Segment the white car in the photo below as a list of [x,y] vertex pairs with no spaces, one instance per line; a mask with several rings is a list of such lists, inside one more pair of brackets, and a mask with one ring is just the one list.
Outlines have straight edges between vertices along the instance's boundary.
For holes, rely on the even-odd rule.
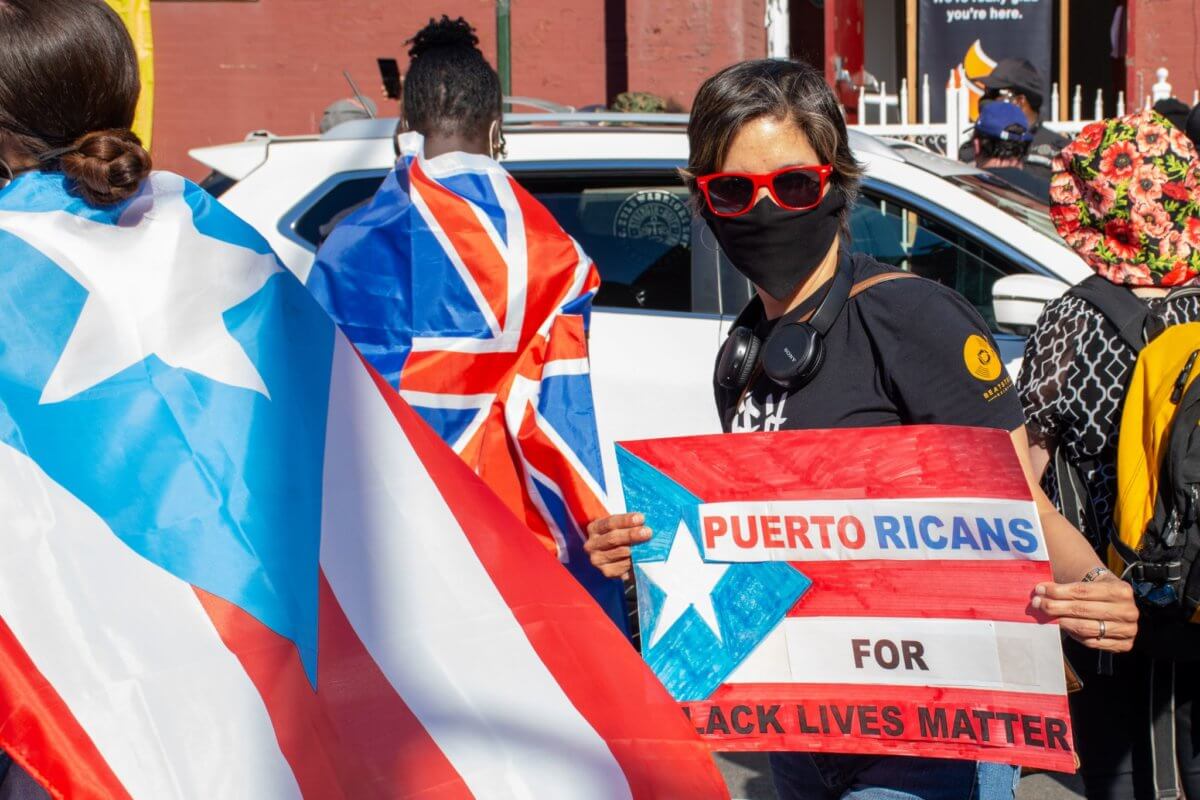
[[[710,382],[713,360],[729,325],[750,298],[751,287],[723,258],[709,230],[689,212],[687,193],[676,170],[687,161],[686,117],[679,115],[535,114],[506,116],[507,169],[546,206],[597,263],[604,283],[596,299],[590,339],[593,383],[608,486],[615,506],[621,501],[611,441],[720,431]],[[1024,340],[1044,302],[1091,273],[1081,260],[1057,238],[1044,207],[986,174],[911,145],[851,131],[851,148],[866,167],[862,196],[852,215],[853,247],[884,261],[952,286],[968,298],[991,327],[1010,370],[1019,363]],[[347,122],[318,137],[253,135],[243,142],[194,150],[190,154],[214,171],[204,186],[262,232],[289,268],[305,281],[318,244],[338,214],[370,197],[394,164],[394,118]]]

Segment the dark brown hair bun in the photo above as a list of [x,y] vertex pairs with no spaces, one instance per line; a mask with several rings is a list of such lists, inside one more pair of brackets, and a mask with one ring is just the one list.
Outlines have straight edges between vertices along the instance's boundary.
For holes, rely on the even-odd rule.
[[63,155],[60,161],[63,173],[72,180],[76,192],[89,204],[101,206],[115,204],[130,198],[138,191],[141,183],[150,173],[152,166],[151,156],[142,146],[139,138],[130,130],[111,129],[86,133],[75,142],[73,151]]

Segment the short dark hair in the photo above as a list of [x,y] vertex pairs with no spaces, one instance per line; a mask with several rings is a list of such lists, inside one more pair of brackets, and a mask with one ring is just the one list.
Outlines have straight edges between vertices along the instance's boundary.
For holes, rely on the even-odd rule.
[[805,62],[774,59],[743,61],[721,70],[702,84],[695,97],[688,126],[690,156],[684,178],[695,199],[695,177],[720,170],[735,137],[744,124],[763,117],[791,120],[803,131],[820,159],[834,167],[831,182],[833,189],[842,193],[847,202],[842,214],[843,224],[847,222],[851,204],[857,196],[862,167],[854,158],[849,146],[847,129],[841,108],[820,71]]
[[[1031,143],[1018,140],[1004,140],[981,134],[977,132],[976,137],[979,143],[979,157],[985,159],[1024,159],[1028,154]],[[1025,129],[1017,125],[1012,125],[1004,130],[1019,136],[1025,133]]]
[[424,135],[433,134],[475,136],[485,135],[493,122],[500,117],[502,101],[499,77],[478,48],[478,39],[472,27],[461,17],[452,20],[444,14],[440,20],[433,19],[408,42],[410,62],[403,89],[403,105],[406,122],[410,128]]
[[[93,205],[114,204],[134,195],[150,171],[152,161],[131,128],[141,88],[135,49],[123,22],[103,0],[0,0],[0,143],[42,162],[42,169],[61,169],[72,182],[72,189]],[[52,153],[64,148],[70,150],[57,157]]]

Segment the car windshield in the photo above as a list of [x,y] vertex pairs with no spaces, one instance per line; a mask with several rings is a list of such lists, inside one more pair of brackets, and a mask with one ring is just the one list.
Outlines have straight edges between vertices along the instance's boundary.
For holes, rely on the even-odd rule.
[[1049,215],[1049,209],[1047,205],[1031,197],[997,177],[987,172],[948,175],[946,179],[963,189],[1023,222],[1039,232],[1056,239],[1058,235]]

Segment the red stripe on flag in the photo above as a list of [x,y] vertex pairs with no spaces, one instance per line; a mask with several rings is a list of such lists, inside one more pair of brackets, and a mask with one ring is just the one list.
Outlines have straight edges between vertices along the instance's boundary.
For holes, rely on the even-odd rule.
[[383,674],[351,626],[322,573],[319,588],[318,689],[314,694],[294,644],[261,624],[239,608],[200,589],[196,591],[226,645],[237,656],[263,698],[283,752],[305,797],[334,798],[382,798],[386,797],[465,798],[472,796],[460,776]]
[[728,684],[718,688],[708,700],[682,704],[699,732],[703,732],[714,751],[789,750],[880,755],[907,755],[964,759],[1016,764],[1065,772],[1075,772],[1068,703],[1066,696],[902,686],[810,684]]
[[[568,295],[575,285],[579,255],[574,242],[546,207],[510,177],[510,183],[525,223],[528,272],[525,318],[522,333],[522,341],[526,341],[569,299]],[[593,264],[582,288],[583,294],[599,287],[598,271]]]
[[435,218],[435,224],[440,225],[491,309],[501,329],[505,328],[507,315],[509,270],[503,257],[481,224],[468,201],[438,183],[425,174],[418,159],[414,159],[409,173],[412,191],[418,191]]
[[0,746],[55,798],[114,800],[130,796],[73,713],[29,657],[5,622],[0,617],[0,707],[4,713],[0,726]]
[[739,446],[731,449],[720,435],[626,442],[620,443],[626,450],[667,475],[704,502],[801,499],[918,498],[972,497],[1031,500],[1031,494],[1009,433],[999,430],[950,426],[899,426],[886,428],[792,431],[739,434]]
[[696,738],[670,697],[630,645],[581,588],[531,536],[514,535],[510,528],[515,522],[500,500],[479,481],[372,369],[373,376],[426,469],[431,473],[478,557],[540,657],[574,705],[607,743],[623,770],[635,798],[728,797],[727,790],[703,743]]
[[793,562],[792,566],[813,581],[813,585],[788,613],[794,617],[844,616],[969,619],[1015,622],[1047,622],[1048,618],[1028,605],[1036,584],[1053,580],[1048,561],[902,561],[866,560],[856,561]]

